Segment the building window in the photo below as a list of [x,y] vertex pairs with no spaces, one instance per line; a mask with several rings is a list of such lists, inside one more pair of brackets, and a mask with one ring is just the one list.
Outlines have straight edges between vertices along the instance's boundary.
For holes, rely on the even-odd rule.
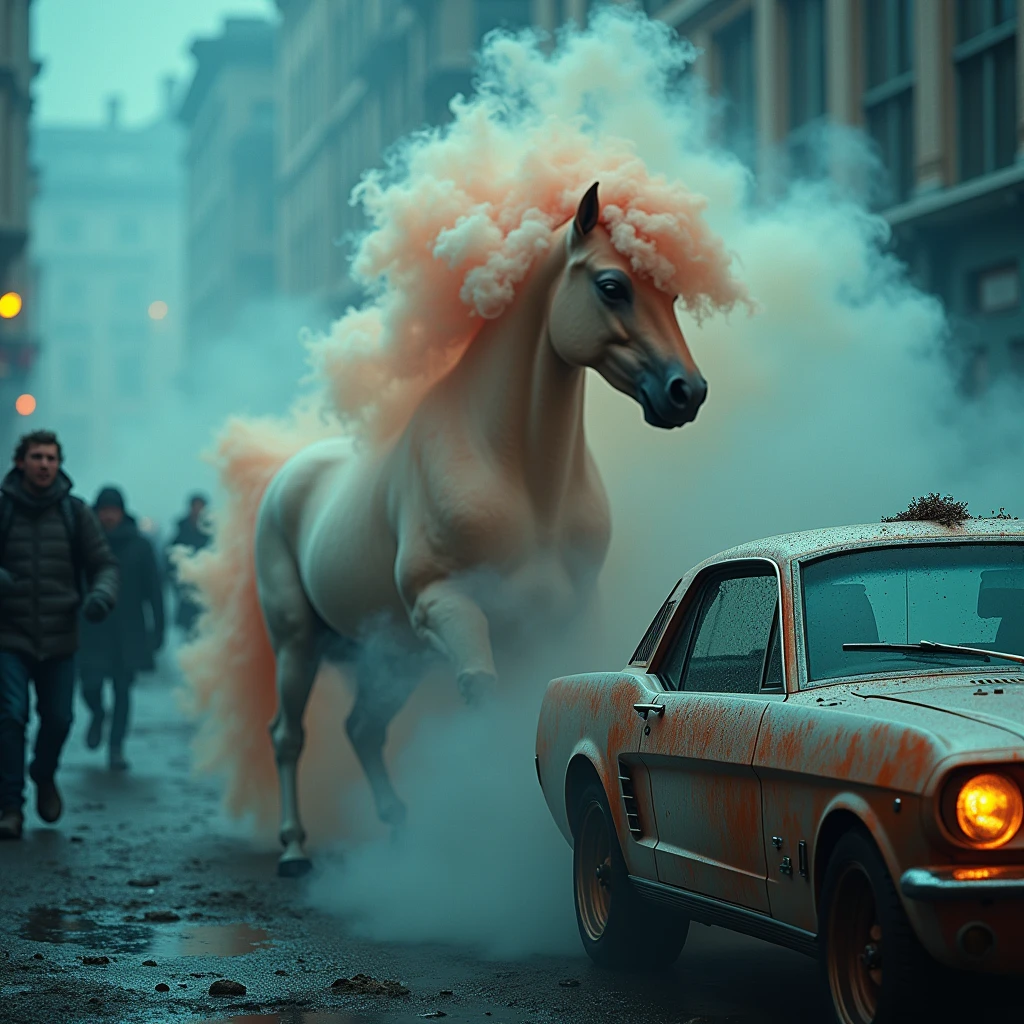
[[1019,265],[1014,261],[976,273],[974,281],[974,306],[978,313],[987,314],[1004,312],[1017,309],[1021,302]]
[[825,112],[826,91],[825,82],[824,0],[787,0],[785,7],[787,38],[788,106],[790,137],[790,161],[793,172],[807,174],[819,170],[814,159],[817,149],[815,136],[817,127]]
[[518,30],[529,26],[532,18],[532,0],[484,0],[478,5],[477,20],[477,38],[482,39],[488,32],[498,29]]
[[751,12],[747,11],[715,35],[715,51],[718,57],[721,96],[725,105],[723,116],[723,140],[749,167],[754,165],[756,135],[755,122],[756,113],[753,44],[753,21]]
[[1010,369],[1017,376],[1024,377],[1024,337],[1011,338],[1008,344],[1008,352]]
[[961,180],[967,180],[1009,165],[1014,162],[1017,144],[1016,45],[1016,3],[1011,0],[957,0],[957,42],[953,54],[957,70],[959,109],[959,162]]
[[865,10],[865,30],[866,90],[863,100],[867,129],[879,150],[888,178],[888,188],[882,197],[883,205],[906,200],[912,191],[914,180],[913,115],[913,0],[868,0]]

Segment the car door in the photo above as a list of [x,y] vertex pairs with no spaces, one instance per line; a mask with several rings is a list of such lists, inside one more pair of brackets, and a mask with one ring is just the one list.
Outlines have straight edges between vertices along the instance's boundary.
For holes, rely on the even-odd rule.
[[665,710],[648,712],[640,754],[648,770],[657,831],[655,858],[659,881],[765,913],[769,912],[759,779],[752,766],[760,722],[770,701],[784,698],[778,620],[780,594],[776,564],[765,560],[726,563],[708,570],[695,580],[671,645],[657,671],[667,691],[654,701]]

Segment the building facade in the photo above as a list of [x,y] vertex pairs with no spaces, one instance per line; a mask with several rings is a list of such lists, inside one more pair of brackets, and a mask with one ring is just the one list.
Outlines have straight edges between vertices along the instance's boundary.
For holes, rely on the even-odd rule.
[[41,127],[35,135],[35,155],[40,181],[33,212],[35,255],[40,268],[39,327],[45,342],[35,382],[38,424],[59,429],[71,464],[98,463],[116,434],[143,420],[154,399],[178,373],[184,310],[181,296],[183,196],[181,129],[174,119],[170,94],[166,114],[147,127],[125,128],[119,122],[117,100],[110,100],[107,122],[95,126]]
[[274,77],[275,28],[265,20],[246,18],[228,18],[219,37],[198,40],[191,46],[197,67],[178,115],[188,131],[186,158],[188,202],[186,238],[187,288],[187,337],[189,346],[209,344],[230,330],[238,314],[250,300],[267,297],[274,287],[274,222],[275,212],[273,170],[275,112]]
[[276,93],[280,97],[276,162],[276,183],[279,215],[276,262],[278,287],[286,293],[315,295],[337,314],[357,298],[348,276],[351,235],[362,227],[359,211],[349,205],[349,195],[365,170],[379,165],[389,146],[410,131],[446,121],[452,96],[470,91],[475,53],[484,35],[495,28],[537,26],[551,30],[569,18],[583,22],[592,0],[277,0],[280,13]]
[[37,320],[35,281],[29,250],[29,207],[34,181],[29,155],[31,96],[31,83],[39,68],[30,55],[29,0],[0,0],[0,296],[10,293],[17,295],[0,306],[0,458],[5,457],[11,440],[20,426],[14,404],[21,393],[28,390],[37,350],[36,324]]
[[696,68],[724,101],[721,129],[724,141],[746,159],[770,189],[773,178],[820,170],[828,161],[818,126],[828,121],[864,129],[883,169],[868,196],[892,226],[895,251],[907,262],[918,285],[942,298],[953,328],[954,349],[968,390],[980,393],[993,377],[1024,376],[1024,310],[1021,278],[1024,261],[1024,0],[646,0],[647,10],[693,40],[703,51]]

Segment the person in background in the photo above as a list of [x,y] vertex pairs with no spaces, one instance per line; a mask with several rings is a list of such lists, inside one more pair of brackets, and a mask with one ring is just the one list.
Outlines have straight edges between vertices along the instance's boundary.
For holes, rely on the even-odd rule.
[[118,592],[118,568],[95,514],[82,500],[71,496],[72,482],[62,468],[63,451],[55,433],[40,430],[22,436],[14,453],[14,465],[0,486],[0,839],[20,839],[23,825],[26,731],[29,718],[29,684],[34,684],[39,725],[29,774],[36,786],[36,809],[42,821],[57,822],[62,812],[62,800],[55,781],[60,755],[72,722],[79,608],[88,622],[101,622],[114,609]]
[[161,579],[152,543],[140,532],[135,518],[127,514],[121,490],[107,486],[98,493],[94,508],[120,570],[120,598],[112,614],[103,623],[83,625],[79,659],[82,696],[92,715],[86,738],[87,747],[94,750],[102,743],[105,714],[103,698],[103,680],[111,680],[114,698],[108,741],[109,765],[112,770],[124,770],[128,767],[123,750],[130,715],[131,687],[137,673],[155,669],[154,655],[162,647],[164,636],[164,610]]
[[192,590],[180,580],[171,553],[175,547],[182,546],[194,552],[205,548],[212,540],[203,517],[208,505],[206,497],[200,493],[195,493],[190,496],[188,504],[189,508],[188,514],[178,522],[176,534],[168,546],[167,563],[167,573],[174,587],[176,595],[176,608],[175,623],[189,639],[192,636],[202,607],[195,601]]

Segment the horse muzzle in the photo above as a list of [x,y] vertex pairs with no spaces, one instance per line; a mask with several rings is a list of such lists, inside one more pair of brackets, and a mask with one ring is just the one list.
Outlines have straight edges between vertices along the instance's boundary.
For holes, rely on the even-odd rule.
[[679,427],[694,420],[700,407],[706,399],[708,387],[707,383],[699,373],[689,374],[677,364],[666,368],[662,373],[647,372],[641,378],[637,389],[645,420],[650,425],[665,429]]

